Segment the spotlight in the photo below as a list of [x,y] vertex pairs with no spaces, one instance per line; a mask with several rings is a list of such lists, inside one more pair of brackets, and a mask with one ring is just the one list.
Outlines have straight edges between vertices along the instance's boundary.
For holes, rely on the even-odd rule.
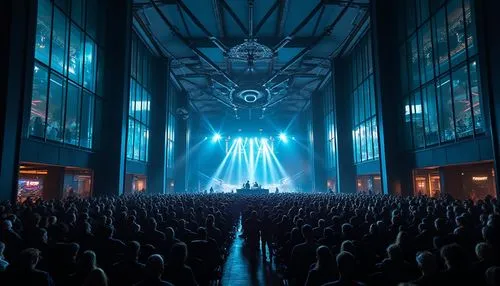
[[207,138],[205,135],[204,140],[208,140],[208,136]]
[[261,138],[261,143],[267,143],[267,138]]
[[288,142],[288,138],[287,138],[286,134],[282,133],[279,134],[279,138],[282,142],[286,142],[284,143]]
[[240,144],[242,142],[242,138],[241,137],[237,137],[239,138],[237,139]]
[[212,142],[217,142],[222,138],[220,134],[219,133],[215,133],[212,138]]

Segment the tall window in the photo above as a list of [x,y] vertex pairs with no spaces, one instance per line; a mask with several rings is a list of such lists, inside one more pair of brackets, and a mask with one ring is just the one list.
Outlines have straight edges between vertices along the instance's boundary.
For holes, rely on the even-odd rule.
[[417,149],[476,136],[484,133],[484,123],[483,119],[476,44],[474,4],[474,0],[407,0],[401,1],[405,8],[400,19],[401,24],[407,28],[400,30],[401,48],[400,47],[401,74],[409,77],[402,79],[404,102],[405,126],[408,148]]
[[326,135],[326,166],[328,169],[332,169],[336,167],[336,150],[335,139],[334,116],[333,94],[332,83],[330,80],[326,85],[323,93],[324,123]]
[[370,33],[366,34],[355,47],[350,56],[350,70],[351,82],[350,82],[352,106],[352,118],[353,154],[355,163],[359,163],[372,160],[379,158],[378,131],[376,118],[375,97],[371,40]]
[[62,143],[89,149],[93,148],[94,119],[96,107],[101,104],[101,77],[97,77],[98,69],[102,69],[102,65],[97,56],[103,52],[95,39],[95,33],[89,33],[96,30],[96,18],[90,14],[96,13],[94,8],[96,1],[90,0],[56,1],[55,4],[49,0],[38,0],[38,8],[35,46],[35,58],[29,128],[29,136],[49,141]]
[[172,171],[174,167],[175,153],[174,154],[175,139],[175,135],[176,119],[175,115],[176,105],[177,90],[172,82],[169,85],[168,99],[167,128],[167,160],[168,176],[172,178],[173,174]]
[[151,54],[135,33],[132,34],[131,70],[129,107],[128,126],[127,151],[127,158],[133,160],[148,162],[149,133],[150,105],[151,99],[151,64],[153,59]]

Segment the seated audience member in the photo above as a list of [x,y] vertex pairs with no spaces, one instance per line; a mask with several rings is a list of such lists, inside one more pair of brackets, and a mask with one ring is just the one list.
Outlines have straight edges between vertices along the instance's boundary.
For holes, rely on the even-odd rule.
[[94,252],[89,249],[81,254],[77,261],[76,269],[75,273],[71,274],[67,279],[67,282],[64,284],[71,285],[76,285],[74,286],[82,285],[86,278],[93,270],[97,268],[96,261],[96,256]]
[[418,279],[411,281],[412,284],[424,286],[430,286],[439,284],[439,279],[438,266],[436,258],[432,253],[428,251],[424,251],[417,254],[416,259],[417,265],[421,273],[420,277]]
[[144,276],[144,271],[145,265],[138,261],[140,249],[140,244],[136,241],[131,241],[126,244],[125,252],[124,256],[122,260],[114,264],[111,271],[111,281],[113,285],[133,285],[143,280]]
[[485,273],[487,269],[493,266],[497,265],[498,257],[495,257],[495,254],[493,248],[490,244],[483,242],[476,244],[475,250],[477,261],[472,264],[471,270],[475,280],[479,284],[477,285],[486,283],[485,280]]
[[163,276],[165,280],[170,282],[175,285],[195,286],[198,285],[196,281],[193,273],[190,267],[185,264],[188,255],[187,250],[187,245],[181,242],[176,244],[172,246],[169,259]]
[[355,280],[354,278],[356,269],[356,260],[354,256],[348,252],[342,252],[337,255],[336,260],[337,265],[340,276],[338,280],[324,284],[323,286],[362,286],[366,284],[364,284]]
[[318,246],[314,239],[314,234],[311,226],[307,224],[302,226],[302,235],[305,240],[305,242],[297,245],[292,249],[290,263],[290,269],[291,273],[295,276],[297,285],[302,285],[305,283],[311,264],[315,263],[316,257],[316,250]]
[[472,276],[470,272],[466,253],[460,245],[456,244],[450,244],[441,248],[440,252],[441,256],[445,263],[445,269],[440,275],[441,283],[449,285],[471,285],[475,284]]
[[5,245],[4,243],[0,241],[0,272],[2,272],[6,270],[9,265],[8,261],[5,258],[3,254],[5,249]]
[[108,278],[105,272],[100,268],[95,268],[95,269],[91,271],[84,281],[83,286],[108,286]]
[[317,261],[312,265],[307,278],[305,285],[310,286],[322,285],[326,283],[336,281],[338,278],[338,272],[336,268],[336,264],[334,261],[330,251],[328,247],[324,246],[319,246],[316,251]]
[[162,256],[155,254],[150,256],[147,260],[145,268],[145,272],[146,278],[139,283],[134,285],[141,286],[174,286],[170,283],[161,279],[164,271],[164,262]]
[[401,248],[398,244],[391,244],[387,249],[387,258],[377,265],[377,267],[382,273],[387,282],[391,284],[395,284],[411,280],[414,276],[411,265],[406,261],[404,260],[404,256],[403,252]]
[[500,267],[491,267],[486,270],[485,275],[486,285],[491,286],[500,286]]
[[40,250],[32,248],[27,248],[20,253],[15,264],[8,270],[7,285],[44,285],[51,286],[55,285],[52,278],[49,273],[37,269],[37,265],[40,260]]

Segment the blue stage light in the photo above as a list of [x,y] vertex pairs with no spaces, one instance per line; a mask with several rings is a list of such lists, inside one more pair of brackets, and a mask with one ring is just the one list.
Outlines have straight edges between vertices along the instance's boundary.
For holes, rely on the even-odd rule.
[[221,136],[219,133],[215,133],[212,138],[212,142],[216,142],[220,141],[222,137]]
[[241,137],[237,137],[239,138],[237,139],[240,144],[242,141],[243,141]]
[[285,133],[280,133],[279,135],[279,139],[283,142],[285,143],[288,142],[288,138]]

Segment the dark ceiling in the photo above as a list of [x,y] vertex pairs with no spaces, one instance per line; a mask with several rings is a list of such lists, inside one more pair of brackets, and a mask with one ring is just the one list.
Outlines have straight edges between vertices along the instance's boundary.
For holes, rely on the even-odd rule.
[[330,73],[330,59],[342,53],[367,21],[369,0],[181,0],[134,0],[134,25],[154,50],[162,56],[171,58],[173,75],[189,95],[191,104],[194,109],[205,114],[227,112],[234,113],[237,117],[247,113],[256,118],[274,113],[298,113],[308,104],[311,95]]

